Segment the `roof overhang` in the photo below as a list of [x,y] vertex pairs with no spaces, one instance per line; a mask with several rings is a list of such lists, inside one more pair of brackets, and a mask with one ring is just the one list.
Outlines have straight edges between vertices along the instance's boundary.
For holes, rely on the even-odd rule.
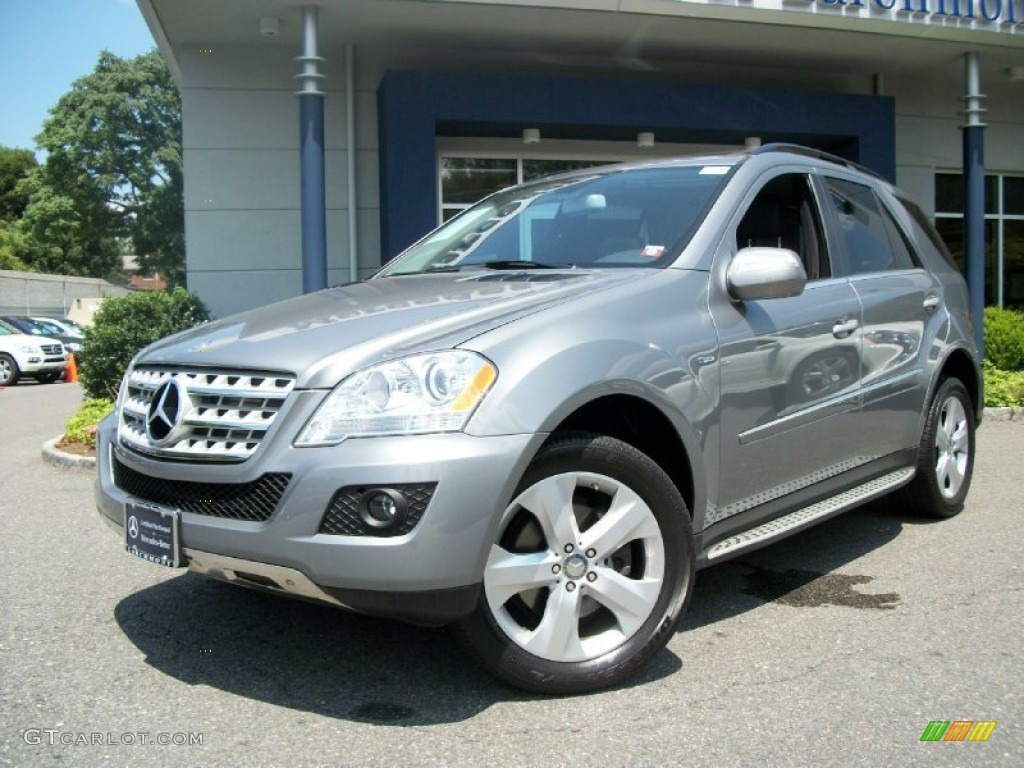
[[[834,71],[837,76],[939,72],[959,77],[962,55],[969,50],[981,54],[983,78],[991,95],[992,82],[1006,83],[1010,67],[1024,67],[1024,0],[321,0],[309,3],[319,8],[319,42],[325,56],[343,45],[514,52],[537,66],[574,68],[587,60],[602,59],[622,69],[643,72],[676,71],[684,63]],[[265,44],[300,49],[302,3],[285,0],[136,0],[177,80],[182,82],[174,51],[190,46]],[[260,34],[260,19],[276,17],[280,31],[272,40]],[[1019,95],[1020,83],[1014,83],[1014,94]]]

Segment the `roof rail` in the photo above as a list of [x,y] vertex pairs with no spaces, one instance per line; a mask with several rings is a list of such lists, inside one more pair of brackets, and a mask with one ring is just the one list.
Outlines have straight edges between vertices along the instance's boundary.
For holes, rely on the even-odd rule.
[[771,152],[786,152],[828,161],[844,167],[860,171],[889,184],[889,181],[875,171],[857,163],[830,153],[801,145],[786,143],[768,143],[754,149],[749,154],[756,155]]

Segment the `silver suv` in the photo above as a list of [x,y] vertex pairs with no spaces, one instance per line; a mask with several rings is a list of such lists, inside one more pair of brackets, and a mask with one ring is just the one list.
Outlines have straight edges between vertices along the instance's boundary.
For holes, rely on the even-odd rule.
[[775,145],[757,151],[591,169],[497,192],[425,237],[369,279],[230,317],[163,340],[138,354],[124,378],[115,413],[101,424],[97,502],[134,555],[238,584],[431,626],[449,624],[483,667],[518,687],[548,693],[584,692],[618,683],[660,651],[686,609],[697,570],[777,540],[883,494],[898,492],[906,509],[944,518],[960,512],[970,483],[982,385],[964,282],[923,213],[898,190],[849,162],[797,147]]

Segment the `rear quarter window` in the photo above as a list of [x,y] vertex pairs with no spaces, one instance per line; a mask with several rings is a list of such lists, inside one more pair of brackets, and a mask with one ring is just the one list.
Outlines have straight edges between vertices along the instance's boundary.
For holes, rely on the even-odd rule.
[[936,253],[953,269],[959,271],[954,259],[938,233],[932,225],[928,218],[916,203],[902,196],[896,196],[894,199],[910,228],[915,241],[923,248],[929,245],[932,252]]

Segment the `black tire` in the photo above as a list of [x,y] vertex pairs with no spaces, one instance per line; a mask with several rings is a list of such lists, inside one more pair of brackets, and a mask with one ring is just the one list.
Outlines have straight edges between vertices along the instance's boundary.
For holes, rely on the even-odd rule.
[[628,444],[605,436],[569,432],[546,443],[528,468],[504,514],[485,569],[483,590],[475,612],[451,629],[483,668],[520,689],[547,694],[578,694],[612,686],[626,679],[665,646],[688,603],[692,590],[695,560],[689,513],[676,487],[656,463]]
[[60,372],[49,372],[51,373],[41,374],[36,377],[37,381],[42,384],[50,384],[55,382],[61,376]]
[[917,471],[913,480],[897,492],[897,499],[908,512],[922,516],[945,519],[957,515],[962,509],[972,479],[975,448],[975,418],[970,396],[960,380],[953,378],[944,378],[940,382],[930,404],[918,452]]
[[16,361],[9,355],[0,352],[0,386],[13,386],[19,380],[20,374]]

